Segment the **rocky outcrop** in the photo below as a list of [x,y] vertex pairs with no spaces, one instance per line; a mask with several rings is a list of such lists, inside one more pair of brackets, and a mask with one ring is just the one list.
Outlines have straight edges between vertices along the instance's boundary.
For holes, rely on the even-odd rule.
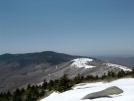
[[97,92],[91,93],[82,98],[83,99],[94,99],[104,97],[111,97],[109,95],[119,94],[123,93],[123,90],[115,86],[111,86],[113,87],[110,87],[101,91]]

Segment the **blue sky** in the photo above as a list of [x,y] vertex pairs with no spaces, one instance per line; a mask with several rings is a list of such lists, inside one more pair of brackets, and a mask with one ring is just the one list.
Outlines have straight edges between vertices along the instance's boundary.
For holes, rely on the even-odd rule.
[[49,51],[53,51],[71,54],[78,55],[85,55],[89,56],[96,55],[112,55],[127,54],[131,55],[134,54],[134,0],[0,0],[0,54],[9,53],[25,53],[34,52]]

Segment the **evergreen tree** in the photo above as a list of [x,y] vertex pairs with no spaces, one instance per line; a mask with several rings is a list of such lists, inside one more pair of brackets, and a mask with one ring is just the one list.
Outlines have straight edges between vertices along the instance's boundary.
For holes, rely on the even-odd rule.
[[0,101],[9,101],[8,97],[7,99],[7,94],[5,93],[0,93]]
[[25,89],[23,87],[20,92],[22,93],[20,94],[24,94],[25,93]]
[[112,77],[112,75],[111,71],[108,71],[108,72],[107,76],[110,77]]
[[132,70],[132,77],[134,77],[134,67]]
[[20,90],[17,88],[15,92],[13,94],[13,101],[22,101],[21,94]]
[[105,73],[101,76],[101,80],[104,80],[106,78],[106,74]]
[[73,83],[76,84],[80,83],[82,80],[80,74],[79,74],[73,79]]
[[73,85],[71,81],[65,73],[60,79],[57,86],[57,91],[62,92],[69,90],[70,90]]
[[49,91],[53,89],[54,85],[54,81],[52,80],[51,79],[47,85],[47,88]]
[[32,86],[31,88],[26,91],[26,97],[25,101],[36,101],[39,97],[39,93],[37,89],[36,90],[35,86]]
[[31,87],[30,84],[28,84],[27,89],[28,91]]
[[12,94],[8,91],[6,95],[6,97],[9,101],[10,100],[12,95],[10,95]]
[[117,75],[118,78],[124,77],[125,75],[125,73],[122,69]]
[[57,91],[58,85],[59,80],[55,80],[54,83],[53,90]]
[[86,76],[85,80],[89,81],[93,81],[95,78],[91,75],[87,75],[89,76]]
[[81,80],[84,81],[85,80],[84,76],[81,76]]
[[116,75],[112,70],[111,72],[111,76],[114,78]]
[[100,79],[99,78],[96,74],[95,79],[96,80]]
[[43,88],[46,89],[48,84],[47,83],[45,79],[43,83]]
[[41,97],[45,95],[47,93],[42,89],[39,93],[40,98]]

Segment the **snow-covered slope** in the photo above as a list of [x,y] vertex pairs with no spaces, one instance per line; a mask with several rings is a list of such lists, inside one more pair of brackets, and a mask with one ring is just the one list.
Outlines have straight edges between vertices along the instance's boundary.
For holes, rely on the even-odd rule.
[[85,77],[89,75],[95,76],[99,76],[100,77],[105,74],[107,75],[109,71],[112,71],[117,74],[119,72],[122,70],[126,71],[130,71],[132,70],[128,68],[128,67],[120,65],[109,63],[107,63],[103,61],[95,59],[89,58],[78,58],[71,60],[68,62],[64,63],[60,65],[55,66],[55,68],[48,68],[49,70],[47,71],[46,69],[46,73],[48,73],[47,77],[46,75],[45,78],[47,81],[52,80],[58,79],[65,74],[66,74],[70,77],[68,78],[73,78],[79,74]]
[[[73,63],[69,66],[73,67],[82,68],[84,67],[85,68],[92,68],[96,67],[94,64],[94,66],[90,64],[93,60],[94,61],[93,59],[85,58],[76,58],[78,59],[73,59],[72,62]],[[110,63],[105,63],[103,64],[109,67],[109,68],[112,67],[118,68],[123,70],[126,71],[130,71],[132,70],[128,68],[128,67],[116,64]]]
[[106,63],[106,65],[110,67],[114,67],[122,69],[124,71],[132,71],[132,70],[125,66],[120,65],[111,63]]
[[81,67],[88,68],[92,68],[96,66],[88,65],[86,65],[90,62],[94,60],[93,59],[85,58],[78,58],[73,60],[72,59],[73,63],[71,64],[72,68],[73,66],[79,68],[83,68]]
[[[82,101],[81,99],[86,95],[90,93],[97,92],[112,86],[116,86],[123,90],[123,93],[122,93],[118,95],[111,96],[110,98],[106,97],[94,99],[91,100],[94,101],[134,101],[134,78],[130,78],[128,79],[122,79],[118,80],[108,83],[96,82],[98,83],[88,83],[76,85],[77,86],[72,89],[74,90],[67,91],[63,93],[59,93],[55,92],[51,94],[51,95],[46,98],[45,98],[40,101]],[[90,101],[90,99],[85,99],[87,100],[82,100],[85,101]]]

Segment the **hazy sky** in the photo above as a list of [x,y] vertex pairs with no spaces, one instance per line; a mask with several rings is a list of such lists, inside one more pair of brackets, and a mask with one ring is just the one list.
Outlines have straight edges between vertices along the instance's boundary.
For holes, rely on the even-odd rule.
[[53,51],[71,54],[80,55],[107,55],[130,54],[134,54],[134,0],[0,0],[0,54],[9,53],[25,53],[34,52],[49,51],[47,50]]

